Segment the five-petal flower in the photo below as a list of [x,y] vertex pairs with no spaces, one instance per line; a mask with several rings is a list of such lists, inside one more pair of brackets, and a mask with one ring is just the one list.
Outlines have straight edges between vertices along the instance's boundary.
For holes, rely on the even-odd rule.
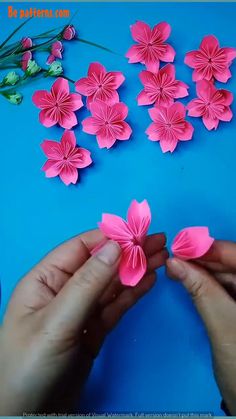
[[77,93],[70,93],[69,89],[69,85],[67,80],[63,78],[58,78],[54,83],[52,87],[50,92],[43,90],[36,91],[33,96],[32,99],[34,103],[37,107],[41,109],[39,116],[39,120],[44,126],[49,127],[53,126],[57,124],[66,129],[70,129],[78,123],[75,111],[79,109],[83,106],[81,95]]
[[134,286],[141,280],[145,273],[147,268],[147,262],[145,254],[142,247],[151,221],[151,212],[147,201],[145,200],[139,203],[135,199],[128,208],[127,221],[118,216],[110,214],[103,214],[102,221],[99,225],[100,229],[106,237],[117,242],[120,246],[122,250],[121,261],[120,260],[119,273],[121,282],[125,285]]
[[196,83],[196,89],[198,97],[189,102],[186,108],[189,116],[198,117],[202,117],[203,122],[205,126],[208,130],[217,129],[219,121],[230,121],[233,116],[230,106],[233,100],[233,94],[229,91],[222,89],[217,89],[214,85],[212,81],[202,80]]
[[190,67],[194,69],[192,79],[193,77],[193,81],[197,81],[205,79],[210,81],[213,76],[216,80],[226,83],[231,76],[229,68],[234,58],[236,58],[236,48],[222,48],[219,46],[219,42],[217,38],[213,35],[209,35],[204,37],[200,45],[199,50],[196,50],[188,52],[185,57],[185,63]]
[[90,109],[90,103],[95,100],[99,99],[105,102],[110,105],[119,102],[119,96],[116,89],[118,89],[125,79],[124,75],[120,72],[106,71],[105,67],[97,62],[95,62],[90,64],[88,71],[88,76],[79,80],[75,83],[76,91],[85,96],[87,96],[87,108]]
[[131,127],[124,120],[127,116],[128,112],[128,108],[124,103],[120,102],[110,106],[102,101],[98,100],[90,103],[90,108],[92,116],[87,118],[82,121],[83,131],[89,134],[96,135],[97,140],[100,148],[109,148],[118,140],[127,140],[130,138],[132,131]]
[[75,135],[73,131],[65,131],[60,142],[49,140],[44,140],[41,146],[44,152],[48,159],[42,168],[48,178],[59,176],[62,181],[67,185],[76,183],[78,179],[78,169],[84,168],[90,165],[92,162],[89,151],[83,148],[76,146],[76,140]]
[[171,32],[171,28],[169,24],[165,22],[162,22],[154,26],[153,29],[147,24],[141,21],[137,21],[135,24],[131,25],[131,33],[133,38],[138,44],[131,46],[131,47],[126,54],[126,57],[129,58],[129,63],[137,63],[139,62],[146,65],[147,69],[150,71],[157,72],[159,68],[160,61],[169,62],[174,62],[175,52],[172,46],[165,43]]
[[164,106],[168,106],[172,104],[176,98],[182,98],[189,95],[187,90],[190,87],[181,81],[175,79],[175,68],[173,64],[168,64],[161,68],[158,73],[153,73],[149,71],[142,71],[139,76],[144,88],[139,94],[137,98],[138,101],[138,105],[147,105],[154,104]]
[[173,152],[175,149],[179,141],[184,141],[191,140],[193,134],[194,128],[189,122],[185,120],[186,111],[184,105],[178,102],[174,102],[169,108],[159,106],[154,108],[149,109],[149,113],[151,118],[154,122],[148,127],[146,131],[151,141],[160,141],[160,145],[163,152],[164,153],[168,151]]

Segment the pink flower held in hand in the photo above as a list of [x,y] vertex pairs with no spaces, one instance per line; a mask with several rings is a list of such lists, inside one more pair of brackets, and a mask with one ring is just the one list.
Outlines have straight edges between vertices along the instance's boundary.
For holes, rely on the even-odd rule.
[[138,105],[148,105],[156,103],[156,105],[167,106],[171,105],[174,101],[174,99],[183,97],[188,96],[188,90],[189,86],[182,82],[175,79],[175,68],[173,64],[168,64],[160,69],[158,73],[153,73],[149,71],[142,71],[139,76],[141,81],[144,86],[144,90],[140,92],[137,98],[138,102]]
[[191,140],[193,133],[194,129],[192,125],[185,120],[186,111],[184,105],[178,102],[174,102],[169,108],[163,107],[156,107],[148,110],[151,118],[154,122],[150,125],[146,131],[151,141],[160,141],[160,145],[163,152],[164,153],[168,151],[173,152],[175,149],[179,141],[184,141]]
[[120,102],[110,106],[100,100],[98,100],[90,103],[90,108],[92,116],[87,118],[82,121],[83,131],[89,134],[96,135],[97,140],[100,148],[109,148],[118,140],[127,140],[130,138],[132,131],[131,127],[124,120],[127,116],[128,112],[128,108],[125,104]]
[[125,78],[121,72],[110,72],[106,71],[105,67],[99,63],[95,62],[90,64],[88,71],[88,75],[86,78],[82,78],[75,83],[76,89],[79,93],[87,97],[87,108],[90,109],[90,103],[95,100],[99,99],[105,102],[110,105],[119,102],[119,96],[116,90],[124,82]]
[[180,231],[174,239],[172,244],[171,249],[174,255],[175,256],[183,260],[186,260],[199,258],[208,252],[214,241],[214,239],[209,235],[209,231],[207,227],[190,227],[184,229]]
[[28,37],[24,37],[23,39],[22,37],[21,44],[23,49],[28,49],[32,47],[33,45],[32,39]]
[[119,273],[121,282],[125,285],[134,286],[140,281],[146,272],[147,266],[147,261],[142,247],[151,221],[151,214],[149,206],[146,200],[140,203],[134,200],[129,207],[127,217],[127,222],[118,216],[110,214],[103,214],[102,221],[99,225],[100,229],[106,237],[117,242],[120,246],[122,250],[121,261],[120,260]]
[[63,39],[68,40],[68,41],[71,40],[75,37],[76,33],[76,31],[73,25],[68,25],[65,29],[63,33]]
[[202,120],[205,126],[208,130],[217,129],[219,121],[230,121],[233,116],[230,106],[233,100],[233,94],[227,90],[221,89],[217,89],[211,81],[202,80],[196,83],[196,88],[198,99],[194,99],[190,101],[186,108],[189,116],[198,117],[202,117]]
[[21,67],[23,71],[26,71],[28,66],[29,61],[32,59],[32,55],[31,51],[29,51],[25,52],[22,56],[21,63]]
[[44,90],[40,90],[35,92],[32,98],[33,102],[37,107],[41,109],[39,116],[39,120],[44,126],[49,127],[53,126],[57,124],[66,129],[70,129],[78,123],[75,111],[79,109],[83,106],[82,100],[80,95],[76,93],[70,93],[69,89],[69,85],[67,80],[63,78],[58,78],[53,84],[50,92]]
[[139,62],[146,65],[147,69],[150,71],[157,72],[159,68],[160,61],[169,62],[173,62],[175,55],[175,51],[171,45],[165,43],[171,32],[171,28],[169,24],[165,22],[162,22],[156,25],[155,25],[153,29],[147,24],[141,21],[137,21],[135,24],[131,25],[131,33],[133,38],[138,44],[132,46],[128,51],[126,55],[129,59],[129,63],[137,63]]
[[41,145],[44,152],[48,159],[42,168],[48,178],[59,176],[63,182],[67,185],[76,183],[78,179],[78,169],[84,168],[90,165],[92,162],[89,151],[83,148],[76,146],[76,140],[75,135],[73,131],[65,131],[60,142],[53,141],[49,140],[45,140]]
[[204,37],[200,45],[199,50],[191,51],[186,54],[184,62],[190,67],[194,69],[192,79],[193,77],[193,81],[197,81],[205,79],[210,81],[213,77],[217,80],[221,82],[227,82],[231,75],[229,68],[233,60],[236,56],[236,48],[220,48],[218,39],[214,35],[209,35]]
[[51,47],[51,53],[48,58],[47,60],[47,64],[50,64],[55,61],[56,58],[62,59],[63,46],[61,42],[59,41],[57,41],[53,43]]

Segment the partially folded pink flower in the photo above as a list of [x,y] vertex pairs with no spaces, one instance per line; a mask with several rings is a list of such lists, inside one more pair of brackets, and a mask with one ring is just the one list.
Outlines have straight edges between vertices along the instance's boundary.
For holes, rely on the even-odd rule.
[[75,37],[76,33],[76,31],[73,25],[68,25],[65,29],[63,33],[63,39],[67,40],[71,40]]
[[170,35],[171,31],[171,28],[169,24],[165,22],[162,22],[154,26],[153,29],[147,24],[141,21],[138,21],[130,27],[132,36],[137,43],[137,44],[132,46],[127,52],[126,57],[129,58],[129,63],[137,63],[139,62],[146,65],[147,69],[150,71],[157,72],[159,68],[160,61],[169,62],[173,62],[175,55],[175,51],[172,46],[166,43],[165,42]]
[[149,71],[142,71],[139,76],[141,81],[144,86],[144,90],[140,92],[137,98],[138,102],[138,105],[147,105],[154,104],[164,106],[168,106],[172,104],[176,98],[182,98],[188,95],[188,85],[178,80],[175,80],[175,68],[173,64],[168,64],[161,68],[158,73],[153,73]]
[[214,239],[209,235],[209,231],[207,227],[190,227],[184,229],[178,233],[174,240],[172,244],[171,249],[174,255],[175,256],[183,260],[186,260],[199,258],[208,252],[214,241]]
[[185,108],[183,104],[178,102],[174,102],[169,108],[159,106],[148,110],[151,118],[154,122],[150,125],[146,131],[151,141],[160,141],[160,145],[163,152],[164,153],[168,151],[173,152],[175,149],[179,141],[184,141],[191,140],[193,134],[194,128],[189,122],[185,120],[186,112]]
[[21,63],[21,67],[23,71],[26,71],[27,68],[30,60],[32,59],[32,52],[30,51],[26,51],[22,56]]
[[48,159],[42,168],[48,178],[59,176],[62,181],[67,185],[76,183],[78,179],[78,169],[84,168],[90,165],[92,162],[89,151],[83,148],[76,146],[76,140],[75,135],[73,131],[65,131],[60,142],[53,141],[49,140],[45,140],[41,145],[44,152]]
[[79,109],[83,106],[82,100],[80,95],[76,93],[70,93],[69,89],[69,85],[67,80],[59,77],[53,84],[50,92],[44,90],[40,90],[35,92],[32,98],[33,102],[37,107],[41,109],[39,116],[39,120],[44,126],[49,127],[53,126],[57,124],[66,129],[70,129],[78,123],[75,111]]
[[197,81],[205,79],[210,81],[213,77],[217,80],[221,82],[227,82],[231,75],[229,68],[232,63],[233,59],[236,58],[236,48],[230,48],[226,47],[222,48],[219,46],[219,42],[217,38],[213,35],[209,35],[204,37],[200,45],[199,50],[196,50],[188,52],[185,57],[185,63],[190,67],[194,69],[192,79],[193,77],[193,81]]
[[62,59],[63,46],[61,42],[59,41],[57,41],[52,44],[50,54],[47,60],[47,64],[50,64],[55,61],[56,58]]
[[196,88],[198,99],[194,99],[190,101],[186,108],[189,116],[198,117],[202,117],[202,120],[205,126],[208,130],[217,129],[219,121],[230,121],[233,116],[230,106],[233,100],[233,94],[229,91],[222,89],[217,89],[211,81],[202,80],[196,83]]
[[99,225],[100,229],[106,237],[117,242],[120,246],[122,250],[122,254],[119,269],[120,279],[123,285],[135,286],[142,278],[146,272],[147,266],[147,262],[145,254],[142,247],[151,221],[151,212],[147,201],[145,200],[139,203],[135,200],[133,200],[128,210],[127,221],[118,216],[110,214],[103,214],[102,221]]
[[23,49],[28,49],[32,47],[33,45],[32,39],[28,37],[25,37],[21,39],[21,44]]
[[124,120],[127,116],[128,112],[128,108],[124,103],[120,102],[110,106],[100,100],[95,101],[90,103],[90,109],[92,116],[87,118],[82,121],[83,131],[89,134],[96,135],[97,141],[100,148],[109,148],[118,140],[127,140],[130,138],[132,131],[131,127]]
[[124,75],[120,72],[114,72],[106,71],[105,67],[97,62],[95,62],[90,64],[88,71],[88,76],[79,80],[75,83],[76,89],[79,93],[87,97],[87,108],[90,109],[90,103],[95,100],[99,99],[105,102],[110,105],[119,102],[119,96],[116,89],[118,89],[125,79]]

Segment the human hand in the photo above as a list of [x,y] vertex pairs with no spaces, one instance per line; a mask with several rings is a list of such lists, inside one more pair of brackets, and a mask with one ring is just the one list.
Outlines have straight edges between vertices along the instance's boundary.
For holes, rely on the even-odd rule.
[[192,297],[201,316],[205,324],[211,342],[213,358],[214,373],[222,395],[228,409],[232,415],[236,415],[236,243],[224,241],[215,241],[207,254],[200,259],[194,261],[194,263],[181,261],[175,258],[167,260],[167,269],[168,273],[172,278],[180,280]]
[[100,231],[94,230],[76,237],[63,244],[51,252],[21,280],[10,301],[0,333],[0,415],[21,415],[25,412],[30,413],[49,413],[60,412],[69,413],[73,412],[74,403],[97,355],[107,333],[111,331],[126,311],[131,307],[155,284],[155,269],[163,265],[168,255],[165,245],[165,236],[161,234],[147,236],[144,246],[148,261],[148,270],[141,282],[135,288],[123,287],[117,276],[120,253],[120,248],[115,242],[109,241],[91,258],[89,253],[105,239]]

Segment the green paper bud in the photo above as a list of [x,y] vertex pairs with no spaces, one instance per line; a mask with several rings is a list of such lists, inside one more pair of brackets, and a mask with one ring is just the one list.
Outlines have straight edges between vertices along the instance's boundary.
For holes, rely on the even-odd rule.
[[8,73],[4,78],[2,82],[2,85],[11,86],[15,85],[15,84],[19,81],[20,77],[15,71],[12,71]]
[[23,96],[19,93],[18,92],[15,92],[11,93],[5,93],[4,95],[7,100],[11,103],[15,105],[19,105],[22,101],[23,100]]
[[35,60],[29,60],[26,71],[26,74],[29,76],[33,76],[38,73],[41,69],[40,65],[39,67]]
[[50,66],[47,73],[50,76],[58,76],[63,73],[63,69],[61,63],[58,61],[54,61]]

